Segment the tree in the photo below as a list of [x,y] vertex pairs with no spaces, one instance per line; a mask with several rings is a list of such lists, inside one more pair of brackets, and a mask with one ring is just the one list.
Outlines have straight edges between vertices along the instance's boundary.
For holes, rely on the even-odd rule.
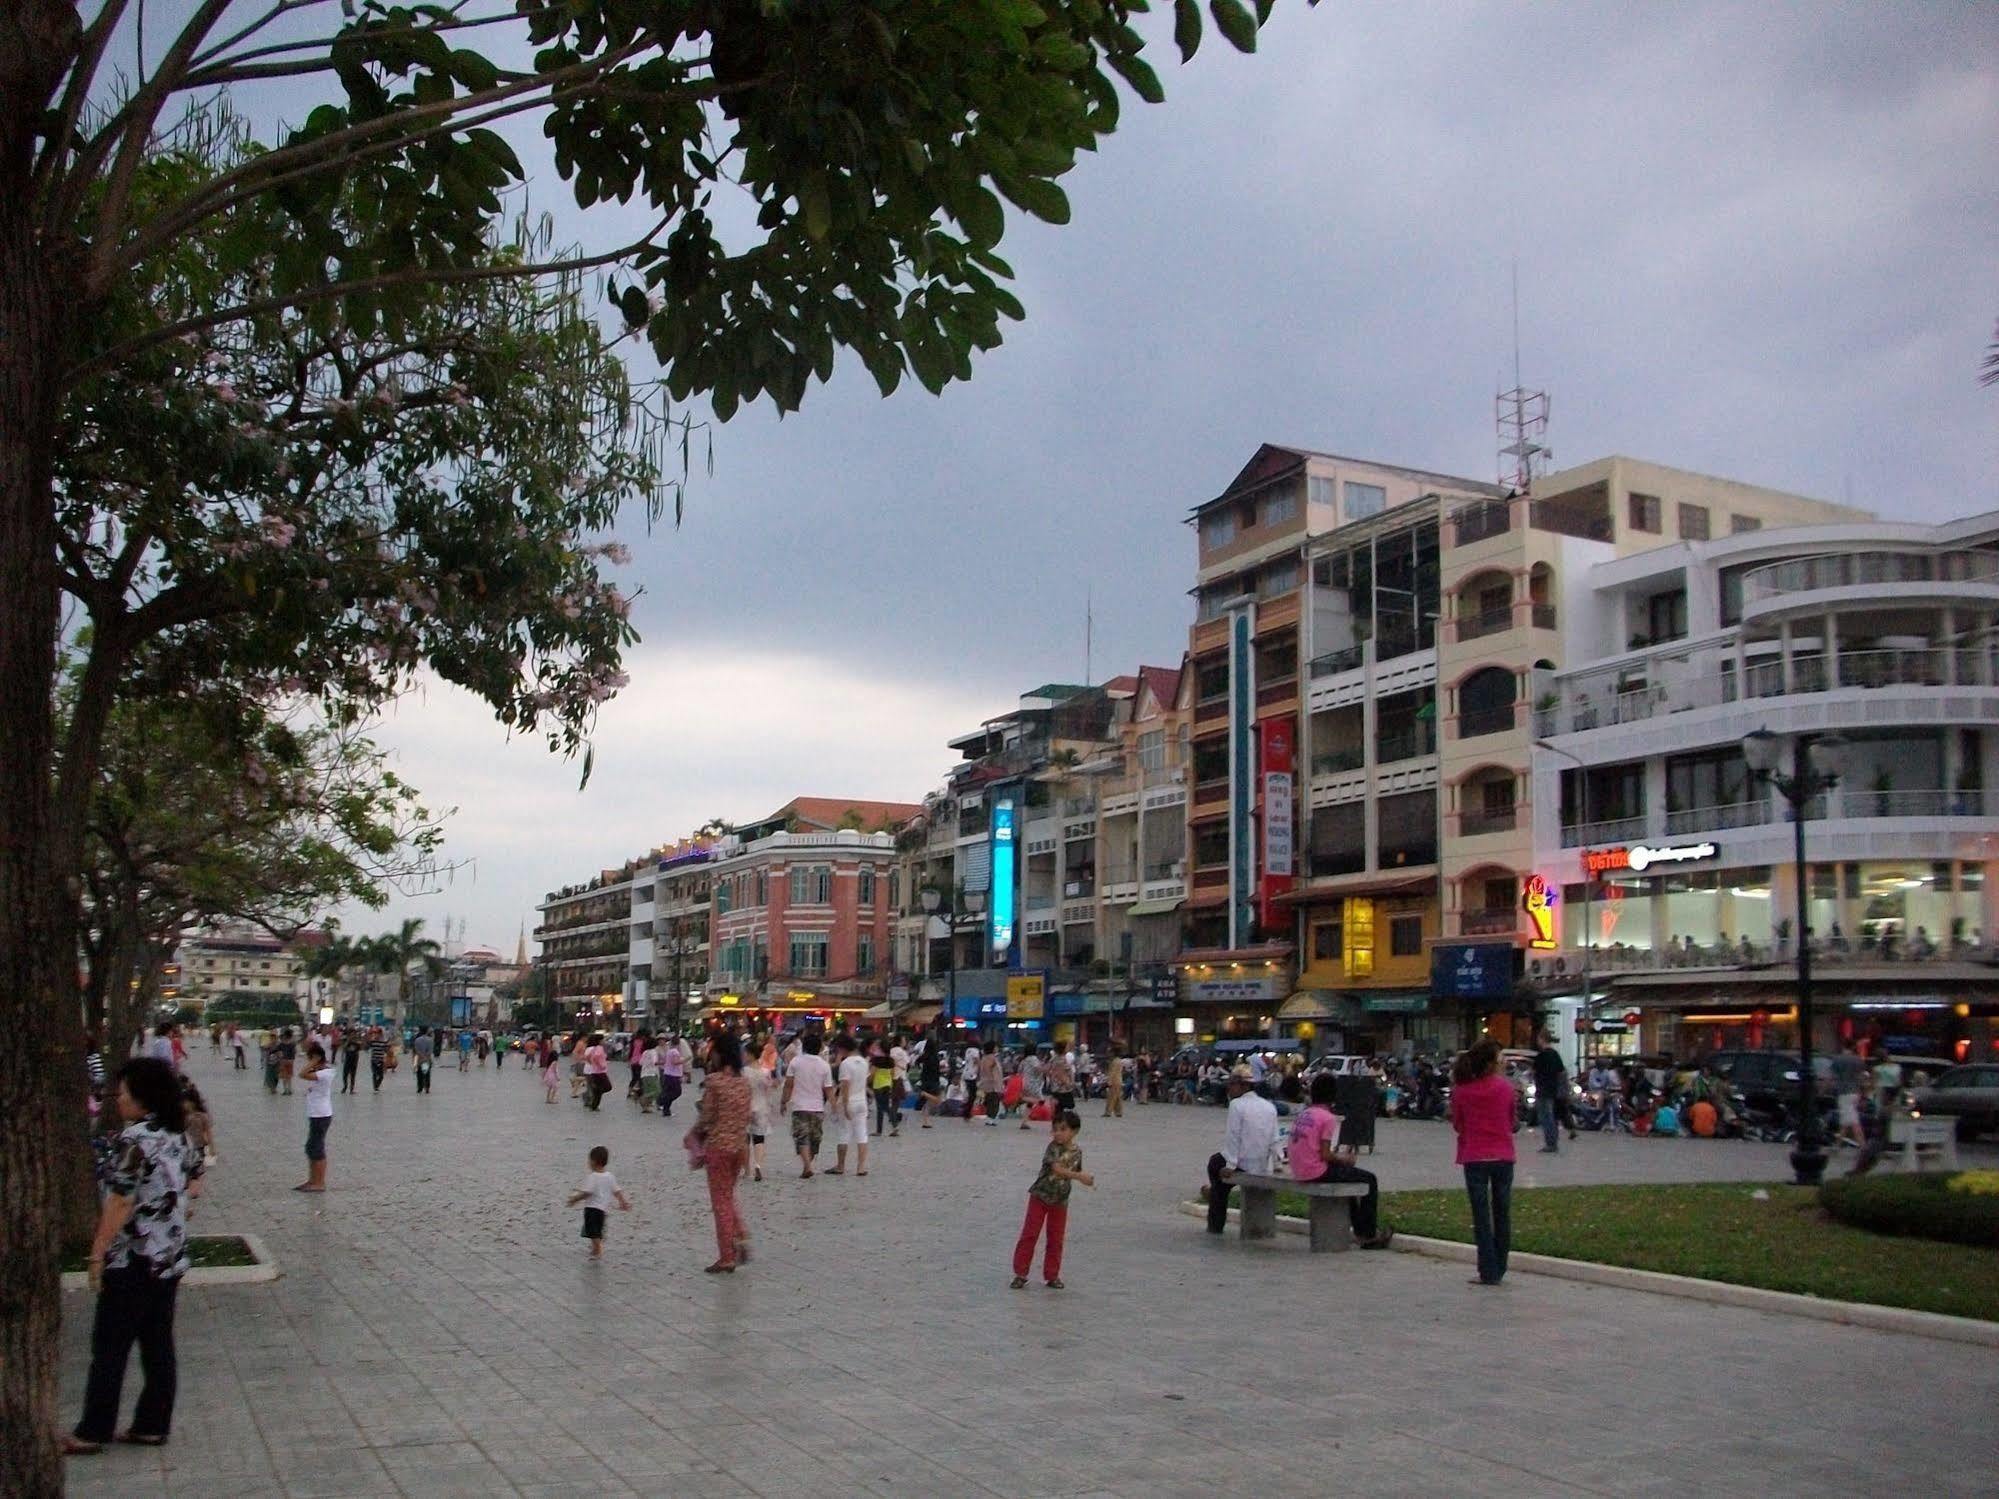
[[410,969],[417,968],[433,980],[443,975],[446,969],[439,942],[420,936],[425,923],[420,919],[407,917],[396,931],[384,934],[374,939],[373,960],[379,971],[394,977],[398,1018],[408,1019],[405,1009]]
[[[866,3],[715,3],[393,6],[374,0],[197,0],[162,48],[121,0],[102,0],[86,25],[71,0],[10,0],[0,8],[0,599],[0,1015],[0,1255],[12,1272],[0,1286],[0,1477],[5,1492],[59,1493],[54,1378],[58,1311],[51,1142],[63,1132],[78,1028],[68,1000],[84,804],[109,688],[95,684],[51,783],[62,571],[89,537],[67,527],[56,478],[63,433],[99,381],[214,331],[294,317],[399,335],[434,290],[621,264],[616,305],[652,342],[675,400],[706,394],[720,419],[761,395],[787,410],[850,349],[887,392],[909,371],[929,390],[969,376],[971,354],[998,344],[1000,319],[1021,316],[997,253],[1008,202],[1054,223],[1069,216],[1057,179],[1117,123],[1117,76],[1146,100],[1161,94],[1133,21],[1142,0],[994,0],[984,7]],[[523,116],[538,121],[579,204],[642,196],[656,217],[645,235],[605,251],[492,261],[493,232],[525,170],[492,125]],[[325,100],[271,149],[177,177],[147,171],[178,102],[272,80]],[[123,295],[192,240],[217,244],[216,279],[236,297],[188,308]],[[1249,51],[1271,1],[1210,0],[1209,13],[1233,46]],[[1175,38],[1184,57],[1199,43],[1203,19],[1195,0],[1175,0]],[[140,547],[109,537],[112,576],[152,554],[171,524]],[[116,92],[104,79],[109,59],[136,40],[136,73]],[[755,204],[753,233],[715,210],[718,189]],[[296,519],[245,515],[266,541],[297,539]],[[506,703],[556,689],[529,681],[523,665]],[[355,670],[356,658],[325,655],[329,676]],[[275,246],[268,278],[242,273]],[[445,670],[451,653],[433,640],[428,663]],[[591,690],[616,690],[613,665]]]

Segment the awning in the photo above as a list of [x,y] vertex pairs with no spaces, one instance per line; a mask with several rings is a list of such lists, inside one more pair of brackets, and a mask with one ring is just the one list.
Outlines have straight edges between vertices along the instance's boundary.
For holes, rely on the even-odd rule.
[[918,1003],[905,1010],[900,1017],[904,1022],[914,1025],[926,1025],[935,1020],[942,1007],[933,1003]]
[[1294,994],[1281,1005],[1276,1016],[1281,1020],[1330,1020],[1337,1017],[1336,1000],[1333,996],[1322,991],[1301,991]]
[[892,1017],[893,1011],[892,1007],[887,1001],[874,1006],[863,1012],[862,1019],[887,1019]]
[[1127,908],[1128,915],[1135,917],[1165,915],[1178,910],[1184,902],[1183,897],[1135,902]]
[[1390,896],[1394,895],[1435,894],[1438,888],[1438,877],[1433,874],[1421,876],[1389,876],[1379,875],[1337,884],[1312,884],[1296,886],[1273,897],[1274,903],[1300,905],[1330,902],[1352,896]]

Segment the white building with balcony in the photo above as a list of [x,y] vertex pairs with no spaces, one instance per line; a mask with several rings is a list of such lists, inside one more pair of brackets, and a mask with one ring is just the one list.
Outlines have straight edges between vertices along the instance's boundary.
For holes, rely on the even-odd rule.
[[[1535,706],[1531,800],[1536,872],[1559,891],[1555,948],[1532,956],[1529,969],[1551,993],[1578,986],[1581,969],[1606,977],[1596,1008],[1645,1014],[1645,1048],[1692,1053],[1725,1044],[1789,1044],[1795,1037],[1793,962],[1801,926],[1813,944],[1828,1005],[1820,1045],[1868,1039],[1923,1057],[1992,1054],[1999,971],[1990,965],[1999,889],[1999,511],[1935,526],[1874,522],[1789,526],[1669,545],[1596,563],[1564,620],[1564,662]],[[1807,809],[1805,909],[1799,911],[1792,826],[1785,803],[1751,777],[1740,745],[1757,728],[1794,743],[1837,734],[1846,744],[1841,782]]]

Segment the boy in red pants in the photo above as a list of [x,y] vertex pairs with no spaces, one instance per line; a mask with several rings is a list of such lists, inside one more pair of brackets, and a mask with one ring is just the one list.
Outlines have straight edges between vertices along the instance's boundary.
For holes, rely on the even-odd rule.
[[1057,1113],[1052,1120],[1051,1142],[1044,1152],[1041,1171],[1030,1188],[1025,1222],[1014,1252],[1012,1289],[1025,1287],[1036,1244],[1045,1223],[1047,1240],[1043,1269],[1047,1287],[1054,1290],[1065,1289],[1060,1272],[1071,1183],[1077,1180],[1094,1189],[1094,1176],[1082,1170],[1082,1155],[1074,1140],[1080,1129],[1080,1117],[1072,1110]]

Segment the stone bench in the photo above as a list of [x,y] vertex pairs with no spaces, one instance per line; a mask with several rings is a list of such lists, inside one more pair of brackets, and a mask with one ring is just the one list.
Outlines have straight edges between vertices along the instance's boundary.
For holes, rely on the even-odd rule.
[[1887,1133],[1890,1147],[1901,1151],[1906,1170],[1920,1171],[1926,1157],[1933,1159],[1944,1171],[1958,1170],[1955,1121],[1947,1118],[1937,1119],[1898,1117],[1890,1120]]
[[1238,1173],[1231,1184],[1243,1194],[1239,1217],[1240,1233],[1244,1241],[1271,1239],[1276,1235],[1276,1200],[1278,1191],[1294,1192],[1308,1198],[1309,1241],[1311,1252],[1337,1252],[1353,1248],[1356,1242],[1351,1228],[1350,1211],[1341,1200],[1366,1197],[1368,1189],[1364,1184],[1348,1182],[1301,1182],[1288,1177]]

